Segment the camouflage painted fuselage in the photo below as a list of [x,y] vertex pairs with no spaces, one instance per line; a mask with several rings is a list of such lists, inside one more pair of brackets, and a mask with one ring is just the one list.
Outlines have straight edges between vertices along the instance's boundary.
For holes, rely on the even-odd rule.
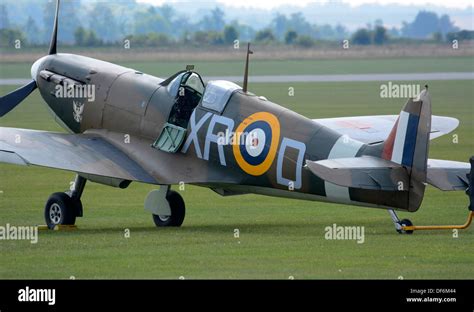
[[[187,126],[186,139],[179,152],[174,154],[161,151],[150,146],[160,135],[175,102],[175,96],[162,84],[164,80],[128,68],[81,56],[65,54],[56,54],[40,59],[36,65],[35,77],[41,94],[58,122],[74,133],[95,133],[107,138],[109,142],[127,153],[161,184],[190,183],[208,187],[223,195],[250,193],[377,207],[408,209],[407,191],[394,191],[366,190],[339,186],[324,181],[305,168],[306,161],[372,155],[381,156],[382,144],[367,145],[340,134],[290,110],[257,96],[237,90],[230,97],[222,112],[213,111],[200,104],[195,108]],[[57,87],[65,82],[94,86],[94,98],[57,97]],[[252,132],[260,135],[254,143],[258,150],[249,150],[243,142],[235,142],[241,132]],[[222,144],[222,132],[226,141]],[[232,133],[236,133],[232,142]]]

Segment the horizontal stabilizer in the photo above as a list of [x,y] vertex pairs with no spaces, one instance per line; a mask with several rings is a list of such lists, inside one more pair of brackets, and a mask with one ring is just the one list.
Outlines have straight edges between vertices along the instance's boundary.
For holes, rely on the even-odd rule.
[[462,162],[452,161],[433,159],[428,159],[427,178],[427,182],[431,185],[441,190],[446,191],[462,191],[467,189],[469,185],[467,175],[470,171],[470,164]]
[[[398,117],[397,115],[380,115],[376,116],[364,116],[344,117],[317,119],[312,120],[343,135],[346,135],[355,140],[357,140],[367,144],[373,144],[385,141],[389,135],[392,128],[393,128]],[[430,140],[434,139],[444,135],[456,129],[460,122],[456,118],[432,115],[431,123]]]
[[399,191],[403,191],[408,189],[409,181],[408,171],[400,165],[390,161],[370,156],[362,156],[364,157],[342,158],[330,159],[318,161],[307,161],[306,166],[311,172],[326,181],[340,186],[376,190]]

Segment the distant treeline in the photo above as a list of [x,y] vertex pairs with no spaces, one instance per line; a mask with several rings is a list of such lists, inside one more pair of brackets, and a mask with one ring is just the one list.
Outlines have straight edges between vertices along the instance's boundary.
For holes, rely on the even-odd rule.
[[[133,46],[146,47],[161,47],[183,45],[208,46],[236,44],[236,40],[243,41],[251,41],[257,44],[280,44],[310,47],[322,41],[342,42],[347,39],[350,44],[361,45],[395,43],[407,40],[424,40],[437,42],[473,39],[473,32],[456,28],[447,15],[438,16],[435,12],[420,11],[411,23],[404,23],[401,28],[387,28],[380,19],[351,33],[344,25],[318,25],[307,20],[302,13],[293,13],[288,16],[283,14],[276,14],[265,29],[257,30],[248,25],[241,24],[236,20],[226,23],[225,14],[218,6],[203,16],[200,20],[192,23],[188,17],[178,14],[170,5],[154,6],[147,6],[124,0],[116,2],[83,3],[79,1],[62,1],[59,35],[59,41],[63,44],[82,46],[109,46],[122,45],[128,42]],[[43,22],[38,22],[37,14],[31,14],[23,25],[14,24],[10,19],[7,4],[0,5],[0,47],[14,47],[19,41],[24,46],[48,45],[50,37],[54,12],[54,1],[49,1],[40,5],[35,3],[36,10],[42,10]]]

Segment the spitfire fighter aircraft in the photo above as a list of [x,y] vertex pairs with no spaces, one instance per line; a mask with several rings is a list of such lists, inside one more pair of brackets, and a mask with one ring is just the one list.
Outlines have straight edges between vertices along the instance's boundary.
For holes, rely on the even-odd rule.
[[166,79],[157,78],[135,70],[84,56],[57,53],[59,1],[57,1],[54,27],[48,55],[37,60],[31,67],[32,82],[0,98],[0,116],[6,115],[33,91],[37,88],[54,117],[69,133],[61,133],[2,127],[0,131],[0,162],[24,165],[34,165],[71,171],[77,174],[71,191],[52,194],[46,202],[44,214],[48,227],[53,228],[58,225],[73,225],[83,214],[81,198],[87,180],[124,189],[133,181],[159,185],[160,189],[150,192],[145,201],[145,208],[150,211],[157,226],[181,226],[185,216],[185,204],[180,194],[170,189],[171,185],[185,183],[209,188],[224,196],[250,193],[386,209],[391,213],[397,232],[410,234],[415,228],[409,220],[399,220],[394,210],[414,212],[421,206],[427,183],[444,191],[467,190],[472,183],[472,164],[452,161],[428,159],[429,140],[454,130],[459,123],[455,118],[432,116],[430,96],[426,87],[416,99],[409,99],[398,116],[368,116],[312,120],[247,91],[248,53],[243,88],[231,82],[218,80],[204,83],[200,75],[190,67]]

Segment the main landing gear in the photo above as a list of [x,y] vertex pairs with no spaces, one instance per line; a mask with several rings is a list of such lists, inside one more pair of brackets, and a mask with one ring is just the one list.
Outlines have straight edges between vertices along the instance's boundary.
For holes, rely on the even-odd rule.
[[77,174],[72,190],[67,192],[61,192],[53,193],[47,200],[44,211],[44,215],[46,223],[49,229],[53,229],[59,225],[74,225],[77,217],[82,217],[83,213],[83,207],[80,198],[83,192],[87,180]]
[[[48,228],[53,229],[58,226],[70,226],[75,225],[76,217],[83,217],[83,207],[80,199],[84,190],[87,179],[77,174],[71,191],[53,193],[48,199],[45,206],[44,213],[45,220]],[[157,227],[166,227],[171,226],[178,227],[182,225],[185,217],[185,204],[183,199],[179,193],[170,189],[170,185],[160,186],[160,189],[151,191],[148,195],[145,202],[145,209],[151,212],[154,222]]]
[[170,185],[160,186],[160,189],[151,191],[148,195],[145,201],[145,210],[146,210],[152,213],[153,221],[157,227],[166,227],[171,226],[178,227],[182,225],[185,217],[185,204],[183,199],[179,193],[170,189]]

